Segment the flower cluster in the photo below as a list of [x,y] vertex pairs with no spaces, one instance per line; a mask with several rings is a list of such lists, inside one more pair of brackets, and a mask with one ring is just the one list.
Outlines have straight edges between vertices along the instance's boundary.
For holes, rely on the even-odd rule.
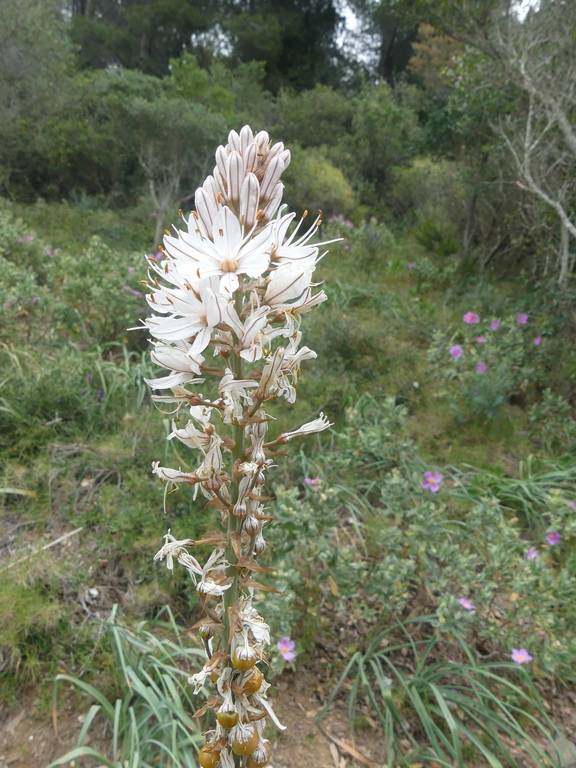
[[[256,561],[265,548],[265,526],[272,521],[265,507],[264,485],[279,445],[327,429],[331,422],[323,415],[299,427],[270,437],[267,403],[278,397],[295,402],[297,378],[302,362],[317,357],[311,349],[301,345],[301,317],[327,298],[322,290],[315,291],[312,279],[323,243],[311,242],[321,222],[319,215],[307,230],[281,207],[283,191],[281,177],[291,158],[282,143],[271,143],[265,130],[255,134],[245,125],[239,133],[231,131],[226,146],[217,147],[215,169],[195,194],[195,208],[181,229],[165,236],[161,259],[149,256],[149,305],[154,313],[144,322],[153,340],[152,359],[169,373],[148,381],[157,402],[169,404],[176,416],[184,409],[189,413],[185,424],[175,420],[169,437],[196,451],[200,460],[194,468],[168,468],[154,462],[153,472],[171,488],[182,484],[194,487],[220,514],[223,530],[200,541],[177,539],[169,532],[156,557],[172,571],[175,561],[187,570],[204,605],[204,615],[198,626],[208,658],[202,670],[190,679],[197,692],[212,682],[216,690],[202,710],[213,709],[216,722],[198,756],[200,766],[230,768],[241,755],[249,766],[267,766],[271,750],[263,734],[267,716],[282,729],[266,696],[268,686],[258,665],[266,660],[271,633],[254,605],[256,591],[271,588],[255,578],[267,570]],[[216,548],[203,564],[192,551],[195,546],[210,543]],[[293,657],[293,646],[284,652]]]

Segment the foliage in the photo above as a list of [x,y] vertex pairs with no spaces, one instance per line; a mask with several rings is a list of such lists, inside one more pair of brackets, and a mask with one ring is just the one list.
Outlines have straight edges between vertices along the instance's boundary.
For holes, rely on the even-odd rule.
[[[92,757],[109,768],[164,766],[196,767],[195,755],[200,739],[198,724],[191,716],[196,708],[187,677],[200,666],[201,650],[190,647],[188,638],[177,625],[169,608],[165,609],[166,618],[160,617],[156,622],[142,622],[132,629],[118,621],[116,607],[104,625],[105,639],[113,653],[108,665],[108,674],[112,677],[113,692],[109,693],[78,678],[65,674],[56,676],[54,694],[56,703],[59,689],[63,684],[72,685],[93,702],[85,716],[78,738],[77,747],[51,764],[52,768],[82,757]],[[110,748],[103,753],[89,744],[91,730],[103,720],[110,729]]]
[[[546,715],[542,699],[533,686],[524,687],[525,679],[509,664],[482,662],[473,649],[461,636],[447,637],[436,632],[434,618],[423,616],[377,633],[363,651],[356,652],[350,660],[328,702],[328,707],[345,683],[350,683],[349,712],[353,720],[361,702],[366,703],[386,734],[386,766],[409,766],[417,762],[432,762],[441,766],[462,768],[479,759],[494,768],[516,764],[520,756],[524,765],[538,766],[551,765],[550,754],[554,755],[555,728]],[[394,633],[401,634],[398,641]]]
[[355,205],[354,193],[348,181],[340,169],[336,167],[317,150],[294,148],[292,161],[285,175],[287,187],[287,197],[295,208],[301,212],[309,208],[314,212],[320,210],[328,214],[334,213],[347,214],[351,212]]

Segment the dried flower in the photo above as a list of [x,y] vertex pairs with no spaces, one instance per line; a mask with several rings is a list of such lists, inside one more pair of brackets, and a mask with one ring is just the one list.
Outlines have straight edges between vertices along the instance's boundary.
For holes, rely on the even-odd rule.
[[277,647],[284,660],[288,662],[292,662],[296,659],[295,646],[295,641],[285,635],[284,637],[281,637],[277,644]]
[[421,485],[422,489],[430,491],[432,493],[437,493],[441,488],[443,481],[443,474],[439,472],[431,471],[425,471],[422,478]]
[[530,654],[527,649],[523,648],[513,648],[511,653],[511,657],[513,661],[517,664],[526,664],[532,662],[533,658]]
[[463,315],[463,323],[470,325],[475,325],[480,323],[480,317],[477,313],[469,311]]

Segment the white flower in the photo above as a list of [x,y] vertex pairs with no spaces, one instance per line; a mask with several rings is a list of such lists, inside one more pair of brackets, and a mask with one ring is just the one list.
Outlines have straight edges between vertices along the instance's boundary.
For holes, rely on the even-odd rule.
[[193,421],[189,421],[185,427],[179,429],[174,422],[172,425],[173,430],[168,436],[169,441],[175,437],[188,447],[195,449],[199,449],[205,452],[208,448],[210,444],[210,434],[199,430],[194,425]]
[[304,220],[305,216],[303,216],[288,236],[288,228],[296,217],[296,213],[289,213],[278,217],[273,223],[273,240],[272,261],[281,264],[289,264],[293,267],[303,271],[314,270],[318,259],[319,247],[335,242],[342,238],[316,243],[309,243],[317,232],[321,222],[321,216],[318,215],[308,230],[299,237],[296,237]]
[[262,645],[270,645],[270,628],[252,605],[251,598],[247,598],[240,610],[239,620],[242,627],[245,631],[249,631],[257,644]]
[[218,278],[208,278],[200,281],[194,286],[184,279],[182,287],[174,289],[162,287],[147,296],[149,305],[156,312],[165,314],[147,318],[145,324],[155,338],[173,342],[194,340],[188,352],[189,356],[199,358],[210,342],[213,330],[219,324],[227,324],[238,327],[239,320],[230,302],[229,298],[218,293]]
[[186,383],[199,384],[204,380],[196,377],[200,372],[201,361],[193,356],[189,355],[187,344],[180,342],[172,345],[156,342],[151,353],[151,358],[154,363],[172,371],[168,376],[144,380],[153,389],[169,389]]
[[188,568],[192,567],[197,572],[201,574],[202,570],[197,560],[186,551],[185,547],[193,543],[192,539],[176,540],[169,531],[164,537],[164,544],[154,557],[154,561],[161,561],[165,559],[168,570],[173,571],[174,557]]
[[272,270],[263,299],[265,303],[271,306],[284,305],[288,302],[296,299],[300,299],[309,289],[312,275],[312,269],[302,271],[295,269],[289,265]]
[[247,390],[258,386],[257,382],[253,380],[235,380],[233,374],[230,369],[226,369],[225,374],[222,378],[219,384],[219,392],[224,405],[223,420],[226,423],[231,423],[240,419],[243,414],[243,405],[251,400]]
[[231,587],[231,582],[223,584],[215,581],[210,575],[214,573],[225,571],[229,567],[229,563],[224,558],[225,553],[223,549],[215,549],[211,554],[208,560],[201,571],[202,577],[196,588],[199,593],[209,596],[221,596],[225,591]]
[[158,476],[161,480],[172,483],[187,483],[194,484],[200,479],[193,473],[187,473],[174,469],[160,466],[159,461],[152,462],[152,472]]
[[256,234],[251,228],[246,234],[239,220],[229,207],[224,206],[219,211],[214,222],[210,239],[197,231],[188,232],[179,232],[180,237],[165,236],[164,240],[166,249],[175,259],[189,258],[194,262],[200,277],[220,276],[220,291],[233,294],[239,286],[238,275],[245,274],[251,277],[259,277],[267,269],[270,259],[269,255],[272,245],[272,227],[268,226]]
[[318,418],[310,422],[306,423],[299,428],[293,431],[282,433],[277,439],[277,441],[282,443],[287,442],[295,437],[308,435],[320,432],[330,428],[332,424],[322,412]]

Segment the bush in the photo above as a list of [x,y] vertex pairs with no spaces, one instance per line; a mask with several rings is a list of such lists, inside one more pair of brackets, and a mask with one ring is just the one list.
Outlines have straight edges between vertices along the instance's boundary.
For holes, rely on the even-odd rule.
[[318,209],[327,214],[347,214],[352,211],[356,203],[354,193],[344,174],[318,151],[310,149],[300,149],[294,146],[292,162],[283,177],[287,187],[287,198],[290,202],[291,207],[301,211],[308,209],[315,213]]

